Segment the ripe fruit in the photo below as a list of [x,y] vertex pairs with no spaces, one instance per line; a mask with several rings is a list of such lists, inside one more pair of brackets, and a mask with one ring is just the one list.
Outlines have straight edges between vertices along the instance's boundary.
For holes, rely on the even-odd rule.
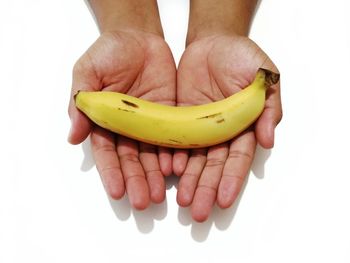
[[280,75],[265,69],[259,69],[254,80],[250,85],[239,92],[232,95],[222,100],[202,105],[177,107],[159,104],[137,98],[121,93],[106,91],[93,92],[79,91],[75,98],[76,106],[90,118],[93,122],[102,127],[116,133],[141,141],[152,144],[176,148],[199,148],[214,145],[228,140],[234,137],[247,128],[258,118],[264,109],[266,88],[278,82]]

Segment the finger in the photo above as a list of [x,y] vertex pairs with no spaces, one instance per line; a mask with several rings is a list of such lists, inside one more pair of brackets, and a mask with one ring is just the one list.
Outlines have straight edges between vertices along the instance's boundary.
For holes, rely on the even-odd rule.
[[[282,106],[281,102],[280,81],[279,82],[267,88],[266,97],[265,107],[263,112],[257,121],[255,126],[256,136],[257,140],[261,146],[268,149],[274,147],[274,137],[275,129],[278,124],[282,118]],[[271,70],[272,72],[279,73],[278,67],[271,61],[265,53],[266,59],[261,67]]]
[[148,144],[144,143],[140,143],[140,148],[139,159],[143,167],[149,187],[151,200],[156,203],[160,203],[164,201],[165,195],[165,183],[164,178],[161,172],[157,154],[155,146]]
[[[186,168],[189,158],[189,151],[185,149],[175,149],[173,157],[173,170],[174,174],[178,176],[182,176]],[[187,86],[182,83],[184,81],[179,81],[178,84],[177,90],[180,91],[184,89],[182,88],[178,88],[181,86]],[[177,105],[178,106],[188,106],[191,104],[178,102]],[[179,80],[183,80],[183,78],[180,78],[178,77]],[[178,71],[178,76],[181,75]]]
[[97,169],[100,175],[102,181],[107,193],[114,199],[120,199],[124,195],[125,191],[124,181],[120,166],[118,157],[115,146],[114,136],[115,135],[97,126],[93,130],[91,134],[91,144],[93,156],[96,164]]
[[184,172],[187,165],[188,160],[189,156],[189,151],[187,150],[182,149],[179,149],[175,150],[173,158],[173,165],[172,163],[174,174],[178,176],[182,176]]
[[272,148],[274,145],[274,132],[276,127],[282,118],[282,108],[280,90],[280,84],[278,83],[272,86],[267,90],[267,94],[265,106],[264,110],[262,114],[259,118],[256,123],[256,133],[257,139],[260,145],[265,148]]
[[197,221],[202,222],[206,220],[210,214],[216,199],[218,186],[221,178],[224,165],[228,155],[228,143],[217,145],[212,147],[208,150],[206,163],[199,180],[195,193],[192,204],[192,217]]
[[171,149],[164,147],[158,147],[158,157],[160,168],[161,171],[164,176],[168,176],[171,175],[173,171],[172,162],[173,159]]
[[231,144],[229,149],[229,153],[226,161],[224,167],[221,179],[218,190],[217,201],[218,205],[222,208],[227,208],[232,205],[232,204],[241,190],[243,183],[248,173],[253,160],[254,155],[256,146],[255,136],[253,131],[247,131],[233,140]]
[[205,165],[206,159],[206,149],[194,149],[191,153],[189,160],[184,173],[180,179],[178,187],[177,201],[180,206],[189,206],[192,202],[196,187],[200,176]]
[[136,141],[127,138],[122,136],[118,136],[117,145],[117,152],[119,157],[121,168],[123,174],[127,192],[131,205],[137,209],[141,210],[147,208],[150,201],[150,197],[149,190],[144,171],[139,159],[139,154],[138,145]]
[[68,137],[68,142],[74,145],[78,144],[85,140],[89,134],[92,128],[92,125],[88,118],[82,113],[77,109],[75,107],[72,103],[69,107],[69,114],[71,122],[71,125]]
[[69,103],[68,112],[71,121],[71,125],[70,130],[68,137],[68,141],[72,144],[78,144],[85,140],[89,134],[92,128],[92,124],[86,116],[76,108],[75,103],[75,96],[79,90],[99,90],[101,87],[97,77],[94,70],[90,64],[86,62],[86,56],[83,56],[75,65],[73,69],[72,86],[71,94]]
[[227,158],[228,154],[228,143],[217,145],[212,147],[208,150],[206,163],[199,180],[195,193],[192,204],[192,216],[196,221],[201,222],[205,221],[209,216],[216,199],[217,193],[218,188],[225,162]]

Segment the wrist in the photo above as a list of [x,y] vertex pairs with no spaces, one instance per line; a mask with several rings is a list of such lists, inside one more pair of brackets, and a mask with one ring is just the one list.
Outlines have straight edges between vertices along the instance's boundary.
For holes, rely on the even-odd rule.
[[101,33],[112,31],[128,30],[149,32],[163,37],[163,32],[156,0],[130,0],[126,1],[116,0],[90,0],[89,2],[92,10],[93,10],[99,29]]
[[196,40],[207,37],[218,35],[237,35],[246,36],[248,35],[255,8],[258,0],[222,0],[219,2],[212,0],[191,0],[190,5],[190,12],[188,30],[186,41],[186,45],[187,45]]
[[217,36],[221,36],[225,35],[228,36],[239,35],[243,35],[241,34],[237,34],[236,31],[231,28],[220,27],[216,28],[212,26],[203,28],[201,25],[201,28],[190,28],[189,26],[186,38],[186,46],[187,46],[196,41],[200,40],[213,38]]

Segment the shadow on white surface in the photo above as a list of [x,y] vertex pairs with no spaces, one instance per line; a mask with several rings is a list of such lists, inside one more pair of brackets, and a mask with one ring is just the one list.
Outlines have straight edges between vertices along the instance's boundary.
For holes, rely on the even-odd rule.
[[173,187],[175,187],[177,190],[178,184],[180,177],[179,177],[175,175],[171,175],[167,177],[166,177],[165,181],[166,185],[166,190],[168,190],[172,188]]
[[[191,235],[194,240],[198,242],[202,242],[206,241],[213,226],[222,231],[225,230],[232,224],[248,181],[247,178],[242,187],[242,189],[234,204],[229,209],[222,209],[216,206],[213,209],[211,216],[205,222],[201,223],[195,222],[192,218],[190,208],[178,207],[178,220],[182,225],[187,226],[191,225]],[[150,207],[143,211],[139,211],[131,207],[127,196],[125,195],[121,200],[114,200],[108,197],[111,206],[117,218],[122,221],[130,220],[132,214],[139,232],[146,234],[151,232],[154,228],[156,220],[161,221],[167,216],[168,210],[167,198],[162,204],[151,204]],[[259,179],[263,179],[265,175],[265,164],[271,154],[271,150],[264,149],[258,145],[256,151],[254,160],[251,169],[254,175]],[[90,144],[90,140],[85,140],[82,144],[82,148],[84,155],[81,166],[81,170],[85,172],[91,170],[94,166],[94,161],[91,153]],[[179,179],[179,177],[173,175],[166,178],[166,190],[169,190],[173,187],[177,188]]]
[[[139,211],[131,207],[127,196],[126,195],[120,200],[114,200],[110,198],[109,199],[112,208],[117,218],[122,221],[126,221],[130,219],[131,215],[134,217],[137,227],[140,232],[145,234],[149,233],[154,229],[155,221],[159,221],[164,219],[167,216],[168,210],[167,198],[166,200],[160,204],[152,204],[145,210]],[[178,180],[177,176],[173,175],[166,178],[166,189],[168,190],[173,187],[177,187]]]
[[257,3],[253,17],[253,20],[260,7],[262,0],[258,0]]
[[[194,221],[191,216],[190,208],[185,208],[179,207],[178,212],[178,219],[180,223],[186,226],[191,225],[191,234],[193,239],[198,242],[204,242],[208,237],[213,226],[222,231],[226,230],[232,224],[248,181],[248,175],[244,183],[242,189],[235,202],[232,206],[226,209],[222,209],[217,206],[214,207],[211,215],[208,220],[202,223],[198,223]],[[265,164],[271,154],[271,150],[264,149],[258,145],[256,151],[253,163],[251,169],[254,175],[259,179],[263,179],[265,175]]]
[[234,204],[230,207],[226,209],[222,209],[217,206],[214,207],[211,215],[205,222],[201,223],[196,222],[192,219],[191,214],[190,208],[185,208],[179,207],[178,212],[178,219],[180,223],[186,226],[191,224],[191,235],[194,240],[198,242],[202,242],[206,241],[214,224],[217,229],[222,231],[226,230],[231,224],[238,209],[239,204],[247,183],[247,180],[245,180],[241,191]]
[[265,175],[265,164],[271,154],[271,150],[269,149],[265,149],[258,145],[257,146],[254,159],[252,164],[251,169],[254,175],[259,179],[263,179]]
[[166,217],[168,209],[167,204],[167,200],[160,204],[152,204],[145,210],[139,211],[131,207],[127,196],[124,196],[121,200],[117,200],[109,199],[112,208],[117,218],[122,221],[126,221],[130,219],[131,215],[133,215],[135,222],[137,227],[140,232],[146,234],[151,232],[154,228],[155,222],[156,220],[160,221]]
[[91,151],[91,147],[90,140],[88,137],[81,145],[84,157],[84,158],[82,161],[80,169],[84,172],[87,172],[93,168],[95,164]]

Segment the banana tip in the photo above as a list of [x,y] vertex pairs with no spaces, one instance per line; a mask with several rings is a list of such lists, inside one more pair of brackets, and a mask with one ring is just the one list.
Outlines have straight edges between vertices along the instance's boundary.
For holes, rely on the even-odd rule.
[[259,70],[263,71],[265,75],[265,82],[268,87],[278,83],[280,78],[280,74],[264,68],[260,68]]
[[79,90],[73,95],[73,99],[75,103],[76,101],[76,99],[77,95],[82,91],[80,90]]

